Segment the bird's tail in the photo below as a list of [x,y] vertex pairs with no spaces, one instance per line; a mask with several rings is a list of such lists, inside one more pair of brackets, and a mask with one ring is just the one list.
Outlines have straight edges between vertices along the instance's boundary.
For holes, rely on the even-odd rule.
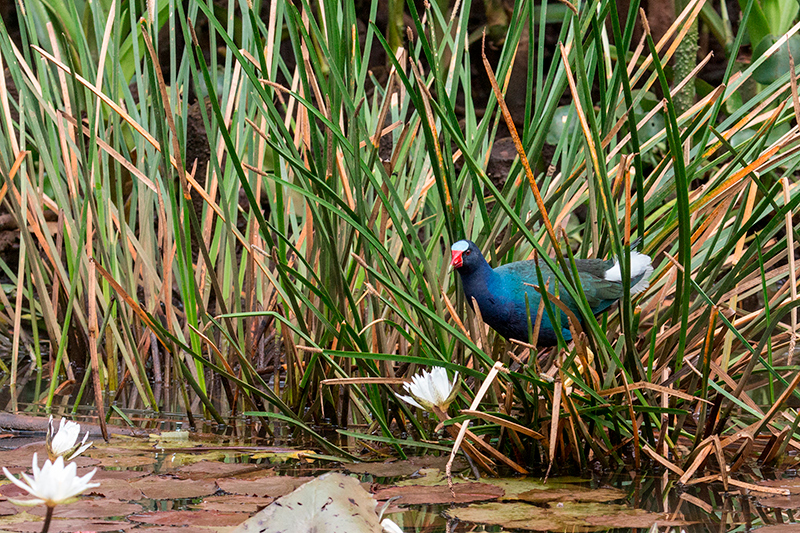
[[[650,257],[635,251],[631,251],[630,256],[631,280],[635,283],[631,288],[631,296],[640,293],[649,288],[649,277],[653,272],[652,261]],[[604,276],[606,280],[620,282],[622,281],[619,261],[616,259],[614,265],[606,271]]]

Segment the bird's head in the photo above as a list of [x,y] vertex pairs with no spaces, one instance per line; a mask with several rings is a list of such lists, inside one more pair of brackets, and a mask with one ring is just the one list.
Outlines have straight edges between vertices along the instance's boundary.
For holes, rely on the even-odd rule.
[[471,271],[476,267],[485,262],[481,253],[477,246],[472,241],[466,240],[461,240],[454,243],[451,247],[451,266],[465,273]]

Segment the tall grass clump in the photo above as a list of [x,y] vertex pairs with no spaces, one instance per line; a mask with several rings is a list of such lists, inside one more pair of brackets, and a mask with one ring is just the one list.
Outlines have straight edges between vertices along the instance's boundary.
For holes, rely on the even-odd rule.
[[[405,5],[412,26],[388,39],[361,10],[374,22],[379,2],[356,6],[355,2],[153,2],[148,4],[68,1],[61,7],[30,0],[20,10],[21,47],[0,30],[0,57],[9,74],[0,91],[2,197],[20,230],[19,260],[1,267],[15,289],[0,297],[14,335],[7,379],[15,402],[28,376],[20,369],[48,367],[44,387],[35,387],[34,402],[46,405],[94,403],[103,418],[129,409],[175,410],[224,422],[242,412],[259,419],[265,432],[277,421],[311,436],[326,452],[347,458],[354,451],[324,438],[316,424],[331,420],[351,442],[381,441],[401,455],[414,448],[432,448],[433,426],[396,396],[398,385],[422,367],[440,366],[460,373],[464,384],[458,406],[467,407],[496,360],[505,364],[475,411],[447,420],[454,425],[473,418],[471,440],[484,467],[500,460],[519,471],[559,459],[584,466],[596,460],[607,466],[646,456],[690,476],[710,452],[737,468],[761,434],[773,436],[767,451],[795,445],[795,411],[777,416],[797,384],[794,246],[799,197],[793,177],[798,164],[798,98],[795,78],[787,73],[736,106],[752,72],[798,30],[797,24],[765,55],[740,72],[730,60],[722,82],[678,114],[672,96],[696,78],[707,57],[684,79],[670,79],[664,69],[704,4],[693,0],[657,43],[635,1],[624,13],[611,1],[550,5],[518,0],[498,51],[487,59],[480,34],[468,25],[473,3]],[[561,268],[558,285],[578,302],[583,316],[571,343],[544,350],[507,343],[485,327],[466,304],[448,265],[450,242],[467,237],[475,241],[493,265],[533,257]],[[624,274],[633,248],[654,256],[656,269],[649,291],[631,300],[629,286],[619,308],[595,319],[575,280],[574,257],[620,257]],[[485,170],[499,131],[516,133],[523,152],[503,179],[490,179]],[[512,67],[525,71],[525,107],[516,117],[504,112]],[[471,97],[486,74],[495,79],[495,90],[479,106]],[[765,412],[748,394],[754,384],[764,383],[770,409]],[[561,33],[554,54],[543,37],[554,28]],[[745,29],[732,42],[728,57],[738,57]],[[552,136],[554,116],[568,125]],[[753,8],[752,0],[743,9],[742,29]],[[644,29],[641,41],[633,41],[637,20]],[[744,130],[756,131],[746,142],[735,139]],[[26,343],[23,330],[43,343]]]

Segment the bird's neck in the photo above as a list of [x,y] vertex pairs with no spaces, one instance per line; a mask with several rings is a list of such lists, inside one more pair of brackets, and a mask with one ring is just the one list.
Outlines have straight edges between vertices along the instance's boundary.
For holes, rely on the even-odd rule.
[[478,299],[483,295],[489,293],[489,287],[493,280],[497,275],[488,263],[484,262],[468,273],[462,276],[462,282],[464,287],[464,291],[468,298],[474,297]]

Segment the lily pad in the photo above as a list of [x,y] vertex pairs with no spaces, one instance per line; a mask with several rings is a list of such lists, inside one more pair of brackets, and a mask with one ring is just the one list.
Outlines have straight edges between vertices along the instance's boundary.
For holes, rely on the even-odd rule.
[[766,487],[782,489],[786,489],[792,494],[800,494],[800,478],[784,478],[786,479],[766,480],[758,481],[755,485]]
[[[127,522],[121,521],[88,520],[82,519],[69,519],[63,520],[53,519],[50,526],[50,531],[54,532],[59,531],[93,531],[95,532],[129,530],[133,525]],[[42,529],[43,521],[26,521],[22,523],[12,524],[5,524],[0,527],[0,532],[39,533]]]
[[754,492],[759,504],[764,507],[784,509],[800,509],[800,479],[796,478],[785,478],[787,479],[767,480],[759,481],[756,485],[773,488],[784,489],[789,491],[789,495],[780,495]]
[[546,484],[540,478],[529,477],[525,478],[491,478],[481,479],[482,483],[487,483],[502,488],[506,494],[500,499],[505,501],[521,499],[521,495],[533,491],[540,491],[545,492],[556,491],[562,489],[567,489],[574,492],[590,490],[589,488],[581,483],[586,483],[585,479],[574,477],[567,477],[549,480]]
[[275,498],[263,498],[252,496],[230,495],[214,496],[204,498],[202,503],[192,506],[202,510],[207,510],[221,512],[234,512],[251,514],[259,511],[274,501]]
[[624,499],[626,495],[622,490],[606,488],[596,489],[591,489],[584,487],[574,486],[572,487],[558,488],[546,490],[537,489],[527,491],[518,495],[519,500],[537,504],[555,502],[596,502],[601,503],[614,501]]
[[259,465],[244,463],[227,463],[216,461],[204,461],[196,462],[196,463],[181,467],[172,474],[182,479],[207,479],[219,477],[227,477],[236,476],[254,471],[258,471],[263,475],[269,475],[270,471]]
[[313,478],[308,477],[270,476],[266,476],[261,479],[255,480],[227,479],[218,479],[217,484],[223,491],[234,494],[255,496],[262,497],[279,497],[288,494]]
[[99,459],[99,465],[103,468],[128,468],[148,466],[154,465],[156,461],[153,456],[131,455],[118,456],[116,455],[110,455]]
[[144,498],[142,491],[124,479],[104,479],[99,486],[91,489],[84,494],[89,495],[99,495],[108,498],[129,501],[135,501]]
[[501,526],[505,528],[535,531],[573,531],[579,529],[585,531],[598,531],[616,527],[635,528],[649,528],[665,516],[638,509],[632,509],[624,505],[595,503],[579,503],[569,502],[543,506],[532,505],[520,502],[503,503],[493,502],[471,505],[467,507],[445,511],[448,517],[470,522],[476,522]]
[[219,527],[232,526],[240,522],[242,517],[241,513],[207,511],[203,510],[201,511],[158,511],[129,516],[130,520],[149,524],[166,525],[209,526]]
[[199,462],[224,461],[229,454],[217,450],[202,453],[194,452],[180,453],[174,452],[169,455],[161,466],[162,471],[165,469],[178,469],[186,465],[194,464]]
[[787,496],[779,495],[759,495],[757,498],[758,504],[763,507],[779,509],[800,509],[800,495],[796,494],[791,494]]
[[[421,471],[423,469],[437,469],[443,472],[449,459],[449,456],[444,456],[438,457],[430,456],[412,457],[407,460],[387,462],[379,462],[348,464],[343,465],[344,469],[351,473],[368,474],[377,477],[394,477],[409,476]],[[459,456],[453,466],[453,471],[458,471],[462,469],[466,466],[464,461]]]
[[[789,48],[797,64],[800,54],[800,35],[795,34],[789,40],[762,63],[752,74],[753,79],[762,84],[771,84],[784,74],[790,70],[789,55]],[[754,60],[762,56],[779,39],[773,35],[767,35],[758,43],[753,51],[753,56]]]
[[[410,479],[401,481],[395,484],[398,486],[413,485],[434,486],[444,484],[446,484],[445,472],[437,468],[423,468],[418,471],[418,473]],[[454,483],[462,482],[462,480],[454,478]]]
[[738,131],[729,139],[729,143],[734,147],[736,147],[748,141],[757,133],[756,130],[747,128],[742,130]]
[[428,486],[410,485],[382,488],[374,493],[374,497],[379,500],[387,500],[396,497],[400,498],[393,504],[400,505],[434,504],[457,503],[461,504],[479,501],[494,500],[504,495],[504,491],[500,488],[486,483],[460,483],[454,485],[452,494],[447,485],[437,486]]
[[303,459],[309,455],[314,454],[313,450],[305,450],[301,449],[299,450],[289,450],[275,451],[277,450],[259,452],[251,455],[251,460],[265,459],[272,463],[283,463]]
[[557,108],[554,113],[546,138],[546,142],[552,145],[556,145],[566,130],[570,136],[575,132],[578,127],[578,121],[577,114],[573,112],[572,116],[572,120],[569,120],[570,106],[566,105]]
[[141,490],[147,498],[158,500],[197,498],[210,495],[217,491],[217,487],[214,481],[190,480],[178,480],[170,478],[154,476],[151,476],[131,483],[132,486]]
[[[107,499],[104,498],[95,500],[89,499],[84,499],[65,505],[56,506],[54,512],[54,518],[80,519],[100,519],[126,515],[141,512],[143,507],[138,504],[124,502],[119,500]],[[27,510],[28,514],[44,517],[47,511],[46,506],[40,505]]]
[[638,134],[640,142],[644,142],[658,135],[665,127],[665,122],[664,115],[659,112],[654,115],[645,123],[639,128]]
[[[122,480],[129,481],[137,478],[141,478],[151,474],[146,471],[122,470],[106,470],[101,468],[97,468],[95,473],[92,478],[92,482],[103,482],[107,480]],[[83,476],[96,468],[82,467],[77,468],[77,476]]]

